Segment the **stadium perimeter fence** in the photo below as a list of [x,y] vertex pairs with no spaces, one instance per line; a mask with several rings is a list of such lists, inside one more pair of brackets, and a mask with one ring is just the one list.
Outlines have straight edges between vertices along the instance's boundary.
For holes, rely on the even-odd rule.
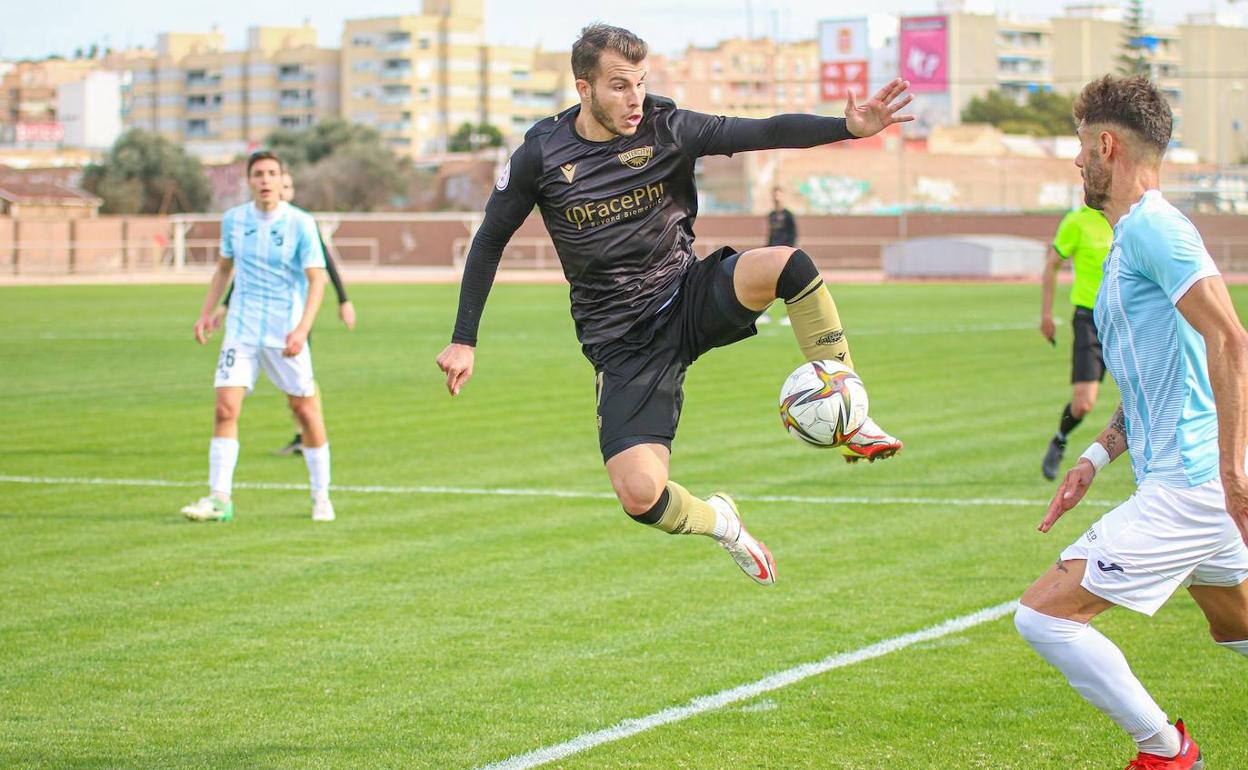
[[[163,217],[104,217],[66,221],[0,219],[0,275],[33,276],[156,274],[202,270],[216,263],[220,252],[220,215],[206,214]],[[799,243],[823,269],[879,271],[885,246],[910,238],[950,235],[1012,235],[1049,243],[1062,213],[1030,214],[955,212],[922,212],[903,215],[815,215],[798,217]],[[393,267],[449,270],[461,268],[481,219],[481,213],[316,213],[316,219],[331,253],[345,269],[382,270]],[[1190,214],[1216,263],[1227,273],[1248,273],[1248,215]],[[766,225],[763,217],[740,215],[703,215],[696,220],[696,251],[700,257],[724,245],[743,250],[763,245]],[[508,244],[501,264],[504,269],[550,270],[560,267],[557,256],[539,216],[534,214],[520,228]]]

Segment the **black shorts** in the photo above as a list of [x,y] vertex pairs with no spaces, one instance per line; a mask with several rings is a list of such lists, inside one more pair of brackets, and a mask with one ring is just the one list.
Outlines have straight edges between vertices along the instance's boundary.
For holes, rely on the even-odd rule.
[[1092,309],[1076,306],[1072,322],[1074,336],[1071,383],[1103,381],[1105,374],[1101,345],[1098,337]]
[[596,368],[597,418],[601,451],[604,461],[624,450],[640,444],[661,444],[670,448],[683,405],[683,382],[687,367],[706,351],[744,339],[757,333],[754,323],[760,313],[743,306],[737,299],[732,281],[738,255],[732,249],[724,248],[692,264],[681,279],[680,287],[668,305],[653,317],[636,326],[618,340],[586,347],[585,352]]

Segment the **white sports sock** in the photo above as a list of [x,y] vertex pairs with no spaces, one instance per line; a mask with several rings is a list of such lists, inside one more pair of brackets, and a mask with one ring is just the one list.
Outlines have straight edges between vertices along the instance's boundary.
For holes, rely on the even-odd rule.
[[312,447],[304,446],[302,452],[309,474],[311,492],[314,497],[321,495],[327,495],[331,479],[330,447],[328,442],[320,447]]
[[231,497],[233,477],[238,458],[240,445],[237,439],[213,437],[210,443],[210,489],[212,494],[220,499],[228,501]]
[[1040,656],[1060,670],[1083,697],[1108,716],[1138,743],[1147,742],[1155,749],[1148,752],[1171,757],[1180,750],[1177,732],[1168,722],[1166,716],[1134,675],[1121,651],[1111,641],[1087,624],[1048,616],[1021,605],[1015,615],[1015,624],[1020,634]]
[[1236,652],[1248,658],[1248,640],[1239,640],[1241,641],[1222,642],[1218,642],[1218,644],[1232,651]]

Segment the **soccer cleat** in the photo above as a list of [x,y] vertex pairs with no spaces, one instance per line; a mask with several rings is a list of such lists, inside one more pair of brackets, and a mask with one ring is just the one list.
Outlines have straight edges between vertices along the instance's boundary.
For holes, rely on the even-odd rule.
[[840,447],[847,463],[853,463],[864,459],[870,462],[891,457],[902,449],[903,443],[898,439],[884,432],[872,418],[867,417],[860,429]]
[[1051,440],[1042,462],[1042,473],[1047,480],[1052,481],[1056,479],[1059,471],[1065,448],[1065,443],[1055,437]]
[[182,508],[181,512],[188,520],[203,522],[208,521],[227,522],[233,519],[234,509],[232,502],[226,502],[212,496],[206,496]]
[[296,433],[290,442],[277,451],[278,455],[283,456],[302,455],[302,450],[301,433]]
[[335,514],[333,506],[327,495],[321,495],[313,496],[312,521],[328,522],[335,520]]
[[774,585],[776,578],[774,561],[770,552],[762,542],[756,539],[745,529],[734,501],[725,493],[720,492],[709,496],[708,501],[719,513],[724,515],[730,522],[729,529],[719,543],[732,557],[738,565],[751,579],[762,585]]
[[1178,732],[1180,741],[1180,750],[1178,754],[1169,758],[1142,752],[1127,766],[1126,770],[1203,770],[1204,766],[1203,757],[1198,746],[1187,733],[1182,719],[1176,721],[1174,726]]

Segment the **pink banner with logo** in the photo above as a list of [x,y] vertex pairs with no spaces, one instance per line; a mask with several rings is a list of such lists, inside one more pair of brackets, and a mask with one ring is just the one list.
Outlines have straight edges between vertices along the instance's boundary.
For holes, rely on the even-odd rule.
[[906,17],[901,19],[899,61],[901,76],[910,81],[912,93],[935,93],[948,91],[948,19],[944,16]]

